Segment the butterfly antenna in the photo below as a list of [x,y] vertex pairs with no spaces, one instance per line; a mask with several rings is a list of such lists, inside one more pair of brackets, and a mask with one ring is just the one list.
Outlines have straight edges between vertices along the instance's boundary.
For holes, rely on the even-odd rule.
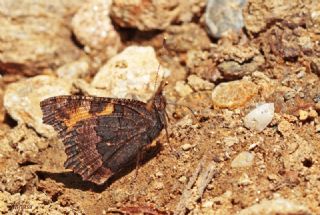
[[160,62],[159,62],[156,75],[154,87],[154,92],[156,92],[157,85],[156,87],[157,84],[157,81],[160,69]]
[[[157,72],[155,80],[154,90],[155,92],[157,88],[156,84],[157,86],[157,82],[160,70],[160,62],[159,62],[157,70]],[[166,37],[163,38],[162,47],[163,49],[167,50],[166,45]],[[165,77],[165,73],[164,71],[161,78],[161,83],[164,79]]]
[[173,103],[167,102],[167,104],[171,105],[184,107],[188,109],[190,111],[194,118],[196,118],[196,114],[190,107],[186,105]]

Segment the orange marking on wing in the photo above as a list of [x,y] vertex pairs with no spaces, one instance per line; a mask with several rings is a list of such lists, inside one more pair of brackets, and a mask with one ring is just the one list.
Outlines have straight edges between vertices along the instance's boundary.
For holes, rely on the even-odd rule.
[[76,111],[69,112],[69,119],[64,120],[65,125],[69,128],[71,128],[78,122],[82,120],[88,119],[94,116],[88,112],[90,111],[86,108],[88,107],[80,107],[75,110]]
[[70,115],[69,119],[65,119],[64,122],[68,129],[72,128],[76,123],[82,120],[90,119],[91,118],[95,116],[108,115],[114,112],[114,105],[110,103],[111,104],[107,104],[107,105],[103,110],[103,111],[96,113],[89,113],[89,111],[88,107],[80,107],[73,111],[68,113]]
[[108,105],[103,109],[104,110],[96,114],[97,115],[99,116],[104,115],[108,115],[112,113],[113,113],[114,109],[114,105],[112,103],[108,103],[110,104],[106,104]]

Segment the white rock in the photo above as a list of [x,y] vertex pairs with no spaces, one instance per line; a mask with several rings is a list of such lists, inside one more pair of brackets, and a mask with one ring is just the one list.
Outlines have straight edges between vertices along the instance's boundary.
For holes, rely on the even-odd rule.
[[35,128],[37,132],[48,137],[52,137],[56,134],[51,126],[42,124],[42,112],[40,108],[40,101],[53,96],[70,94],[72,83],[64,80],[55,78],[50,76],[41,75],[31,78],[27,79],[14,83],[10,84],[7,88],[5,92],[4,99],[4,106],[13,119],[14,119],[20,124],[26,123],[26,124]]
[[185,151],[191,150],[190,149],[194,146],[188,143],[184,144],[180,147]]
[[245,116],[244,121],[244,126],[252,130],[256,130],[260,132],[266,128],[268,124],[272,121],[274,114],[274,104],[272,103],[266,103],[258,106]]
[[231,163],[231,167],[235,168],[242,167],[249,167],[253,165],[254,159],[254,154],[246,151],[239,153],[233,160]]
[[83,59],[78,60],[65,64],[57,69],[57,74],[59,78],[66,79],[71,79],[82,78],[86,76],[89,72],[89,64],[88,60],[87,60],[83,58]]
[[155,93],[156,76],[157,78],[157,86],[158,86],[163,76],[166,77],[170,74],[169,70],[162,67],[161,66],[158,74],[158,69],[159,63],[156,57],[155,50],[151,47],[129,46],[124,51],[110,59],[99,71],[94,78],[91,84],[93,87],[106,90],[105,96],[123,98],[134,98],[145,102]]
[[[113,0],[92,0],[82,5],[82,6],[73,17],[72,21],[72,25],[73,31],[78,40],[84,45],[93,49],[99,49],[97,50],[106,49],[111,49],[109,50],[104,50],[109,53],[112,48],[113,52],[109,54],[111,55],[116,54],[117,50],[121,43],[120,41],[120,37],[113,27],[109,14],[110,8]],[[85,48],[86,51],[91,49]]]

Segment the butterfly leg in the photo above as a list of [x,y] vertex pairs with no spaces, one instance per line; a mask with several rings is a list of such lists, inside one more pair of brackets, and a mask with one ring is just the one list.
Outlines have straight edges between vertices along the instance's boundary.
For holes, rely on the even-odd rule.
[[141,150],[138,150],[138,153],[136,157],[136,163],[134,175],[132,179],[131,180],[131,185],[133,193],[132,198],[131,196],[131,201],[134,202],[137,200],[137,189],[136,191],[137,187],[136,186],[138,174],[140,165],[141,165],[142,155],[143,154]]
[[[170,142],[169,134],[168,129],[168,124],[166,120],[164,120],[164,126],[166,134],[167,141],[171,151],[173,152],[177,159],[178,157],[179,159],[180,155],[179,152],[173,148]],[[165,111],[166,118],[167,118],[169,122],[170,120],[167,112]]]

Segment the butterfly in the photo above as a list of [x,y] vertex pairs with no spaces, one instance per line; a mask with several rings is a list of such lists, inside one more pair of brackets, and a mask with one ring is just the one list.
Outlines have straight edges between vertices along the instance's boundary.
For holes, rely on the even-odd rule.
[[92,182],[99,185],[104,184],[111,176],[120,171],[131,162],[135,160],[144,147],[151,143],[159,135],[163,128],[167,129],[166,112],[166,100],[163,94],[163,89],[166,83],[162,80],[160,85],[151,98],[145,103],[137,100],[101,97],[72,95],[68,96],[59,96],[48,98],[39,103],[43,113],[43,123],[53,126],[53,127],[64,144],[67,158],[64,164],[65,168],[70,169],[81,176],[83,180]]

